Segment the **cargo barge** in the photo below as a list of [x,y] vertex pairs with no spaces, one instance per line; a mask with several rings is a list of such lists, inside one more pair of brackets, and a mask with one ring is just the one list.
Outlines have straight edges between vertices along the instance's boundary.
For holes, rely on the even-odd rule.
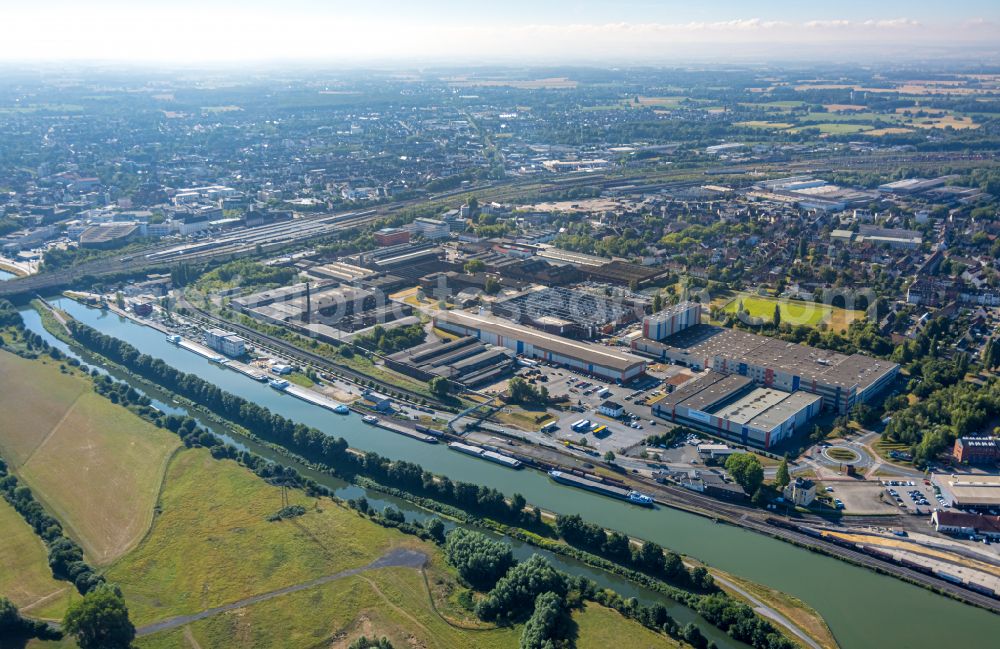
[[512,457],[490,450],[480,447],[457,442],[448,443],[450,449],[469,455],[480,458],[505,466],[509,468],[518,469],[522,467],[522,462]]
[[406,427],[387,421],[382,420],[374,416],[369,415],[362,417],[363,423],[378,427],[395,433],[400,434],[425,443],[436,444],[438,440],[435,436],[418,431],[415,431]]
[[619,499],[641,506],[652,507],[654,503],[653,498],[640,492],[582,477],[565,471],[552,470],[548,472],[549,477],[559,483],[595,492],[600,494]]

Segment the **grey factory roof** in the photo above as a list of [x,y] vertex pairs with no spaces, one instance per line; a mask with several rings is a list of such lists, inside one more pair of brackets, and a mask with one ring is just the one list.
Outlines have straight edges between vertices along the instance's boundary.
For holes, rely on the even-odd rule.
[[816,402],[823,400],[821,396],[801,391],[790,393],[782,393],[785,397],[762,412],[750,421],[748,425],[761,430],[771,430],[781,424],[794,414]]
[[689,409],[708,413],[714,416],[742,425],[747,425],[760,430],[771,431],[796,413],[814,403],[823,400],[821,396],[798,391],[790,393],[770,388],[757,388],[747,391],[752,381],[739,375],[726,375],[709,370],[700,375],[655,405],[658,410],[671,410],[679,404]]
[[789,393],[769,388],[756,388],[741,398],[712,413],[716,416],[741,424],[746,424],[779,404],[791,395]]
[[615,370],[624,371],[646,363],[645,359],[630,353],[618,351],[599,345],[572,340],[489,316],[456,311],[442,311],[435,314],[438,321],[487,331],[510,339],[523,341],[537,348],[567,357],[581,360]]
[[860,354],[847,355],[736,330],[707,325],[696,325],[670,336],[661,343],[663,347],[701,360],[717,357],[741,361],[760,366],[766,366],[793,375],[800,376],[802,381],[815,381],[849,388],[856,385],[863,390],[897,366],[893,363]]
[[704,385],[703,389],[694,394],[684,401],[684,405],[695,410],[705,411],[745,391],[753,382],[746,377],[735,374],[726,376],[719,381]]
[[542,322],[579,324],[583,326],[598,326],[636,316],[636,307],[619,299],[610,298],[580,290],[557,287],[542,287],[524,291],[513,297],[497,302],[494,306],[494,312],[499,315],[513,319],[526,318]]
[[727,375],[709,370],[692,379],[656,403],[657,407],[664,409],[670,409],[720,381]]

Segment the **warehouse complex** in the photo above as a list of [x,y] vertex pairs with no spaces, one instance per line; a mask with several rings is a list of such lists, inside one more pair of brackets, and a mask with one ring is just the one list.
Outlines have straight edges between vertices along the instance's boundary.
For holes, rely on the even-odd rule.
[[708,370],[685,384],[663,399],[653,405],[652,411],[654,415],[747,445],[766,449],[792,436],[821,411],[823,400],[821,396],[801,391],[787,392],[768,387],[758,387],[748,377],[737,374],[725,374]]
[[490,346],[471,336],[467,336],[451,341],[432,341],[393,354],[384,359],[387,367],[404,374],[427,381],[439,376],[469,387],[497,380],[513,369],[515,364],[512,352],[506,348]]
[[524,357],[539,359],[616,382],[625,383],[643,374],[646,368],[646,360],[635,355],[595,344],[572,340],[537,330],[488,315],[454,311],[437,312],[434,318],[435,327],[464,336],[473,336],[485,343],[505,347]]
[[[756,384],[792,392],[801,390],[822,396],[824,406],[844,415],[856,404],[868,401],[893,381],[900,368],[897,364],[859,354],[847,355],[731,329],[699,324],[685,326],[660,340],[649,337],[636,338],[632,344],[633,350],[656,359],[696,369],[711,369],[722,374],[734,374],[749,378]],[[660,314],[646,318],[643,330],[654,332],[663,327]],[[674,329],[678,326],[675,313]],[[693,319],[689,317],[682,320],[689,322]]]
[[644,312],[643,305],[628,301],[612,299],[585,291],[558,287],[536,287],[504,300],[494,302],[491,308],[492,313],[521,324],[528,324],[545,331],[573,338],[589,339],[604,333],[610,333],[619,326],[637,321]]
[[987,511],[1000,509],[1000,476],[993,474],[934,474],[932,478],[932,483],[941,489],[942,494],[955,508],[968,510]]

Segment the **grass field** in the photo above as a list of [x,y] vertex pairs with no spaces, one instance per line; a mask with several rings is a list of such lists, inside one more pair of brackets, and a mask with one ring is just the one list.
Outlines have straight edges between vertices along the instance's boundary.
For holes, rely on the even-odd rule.
[[5,500],[0,499],[0,595],[8,598],[25,614],[44,619],[61,619],[68,605],[80,597],[74,586],[68,582],[54,579],[48,564],[46,548],[40,539],[18,513]]
[[845,328],[853,321],[864,317],[864,312],[843,309],[817,303],[765,297],[748,294],[738,294],[726,303],[723,309],[726,313],[736,313],[741,302],[751,316],[762,318],[766,323],[773,320],[775,304],[780,304],[781,322],[793,325],[804,325],[814,327],[822,323],[827,324],[831,330],[838,331]]
[[[447,619],[431,606],[423,576],[413,570],[393,568],[349,578],[287,596],[281,608],[257,605],[226,613],[197,622],[187,627],[141,639],[137,645],[142,649],[163,649],[199,645],[205,647],[303,648],[320,646],[343,649],[360,636],[385,636],[397,647],[421,647],[495,649],[518,647],[521,627],[476,629]],[[577,649],[601,649],[625,642],[629,648],[644,649],[681,647],[677,641],[653,632],[607,608],[591,602],[581,611],[575,611],[572,616],[578,627]]]
[[[782,614],[802,631],[815,640],[825,649],[837,649],[839,645],[823,618],[814,610],[799,599],[759,584],[739,578],[727,573],[725,578],[735,582],[742,588]],[[740,598],[739,593],[732,593],[735,597]]]
[[224,613],[195,623],[187,627],[141,639],[137,645],[142,649],[162,649],[192,646],[191,639],[203,647],[244,647],[286,649],[318,647],[345,648],[360,636],[385,636],[397,647],[415,647],[512,649],[518,646],[520,628],[467,629],[451,625],[432,608],[423,576],[414,569],[391,568],[358,575],[283,597],[277,607],[270,602]]
[[79,378],[60,373],[53,361],[30,361],[6,352],[0,352],[0,402],[4,415],[0,420],[0,452],[8,463],[15,469],[25,462],[41,443],[47,433],[55,428],[69,408],[81,394],[91,389],[87,382]]
[[[427,581],[421,571],[405,568],[389,568],[370,571],[203,619],[188,625],[142,638],[138,646],[148,649],[191,646],[214,647],[345,647],[360,635],[385,635],[400,647],[517,647],[520,628],[489,628],[470,618],[454,601],[458,586],[450,569],[443,565],[438,548],[364,520],[352,511],[329,500],[309,498],[300,492],[289,491],[290,501],[307,507],[305,516],[281,522],[268,522],[265,517],[280,508],[280,492],[232,461],[214,461],[204,449],[180,451],[169,467],[160,502],[163,509],[145,542],[107,571],[107,578],[121,585],[136,625],[199,611],[368,563],[392,547],[406,545],[428,552]],[[594,605],[580,616],[580,626],[599,636],[597,640],[581,637],[582,647],[597,647],[614,621],[619,637],[637,638],[641,646],[672,646],[667,638],[653,634],[611,611],[603,611],[608,620],[591,620],[603,612]]]
[[0,372],[34,380],[39,417],[17,415],[24,410],[19,393],[0,392],[0,408],[11,415],[0,422],[0,444],[19,449],[10,453],[16,472],[43,505],[62,522],[68,534],[80,544],[90,562],[96,565],[105,565],[118,558],[138,542],[151,524],[156,497],[169,456],[181,444],[176,436],[147,422],[92,391],[88,379],[81,376],[61,373],[54,362],[29,361],[3,352],[0,356]]
[[301,491],[288,490],[290,503],[303,505],[309,510],[305,516],[282,522],[268,522],[265,518],[281,508],[281,490],[265,482],[234,462],[213,460],[207,451],[198,449],[179,452],[169,466],[159,504],[160,513],[144,542],[107,571],[108,580],[121,584],[137,624],[198,611],[368,563],[394,545],[412,542],[412,538],[360,520],[354,512],[330,502],[306,497]]
[[610,647],[627,647],[631,649],[659,649],[686,646],[671,638],[651,631],[621,616],[617,611],[604,607],[592,602],[588,602],[584,611],[574,613],[573,618],[578,626],[578,638],[576,644],[576,649],[606,649]]
[[869,125],[849,123],[809,123],[790,129],[789,132],[797,133],[809,129],[818,129],[821,134],[837,135],[857,133],[868,130],[872,130],[873,127]]

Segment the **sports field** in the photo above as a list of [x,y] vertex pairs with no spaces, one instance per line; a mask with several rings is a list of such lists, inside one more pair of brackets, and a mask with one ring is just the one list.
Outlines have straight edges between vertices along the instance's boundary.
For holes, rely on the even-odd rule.
[[48,565],[46,548],[43,543],[21,516],[4,500],[0,498],[0,574],[0,595],[7,597],[25,614],[44,619],[61,619],[68,605],[79,597],[74,586],[68,582],[55,580]]
[[105,565],[122,555],[138,542],[151,525],[156,498],[169,457],[180,444],[179,438],[167,431],[156,427],[92,391],[89,379],[79,375],[62,373],[54,361],[31,361],[6,353],[0,353],[0,373],[36,381],[34,404],[38,411],[25,412],[21,406],[21,390],[0,393],[0,410],[11,414],[0,421],[0,442],[16,473],[33,492],[36,499],[61,521],[68,535],[75,539],[84,550],[87,560],[95,565]]
[[791,325],[803,325],[814,327],[824,323],[833,331],[844,329],[856,319],[864,318],[864,311],[848,310],[818,303],[774,298],[745,294],[739,294],[725,303],[723,310],[727,313],[736,313],[742,302],[744,308],[753,317],[761,318],[768,323],[773,321],[775,305],[780,305],[781,321]]

